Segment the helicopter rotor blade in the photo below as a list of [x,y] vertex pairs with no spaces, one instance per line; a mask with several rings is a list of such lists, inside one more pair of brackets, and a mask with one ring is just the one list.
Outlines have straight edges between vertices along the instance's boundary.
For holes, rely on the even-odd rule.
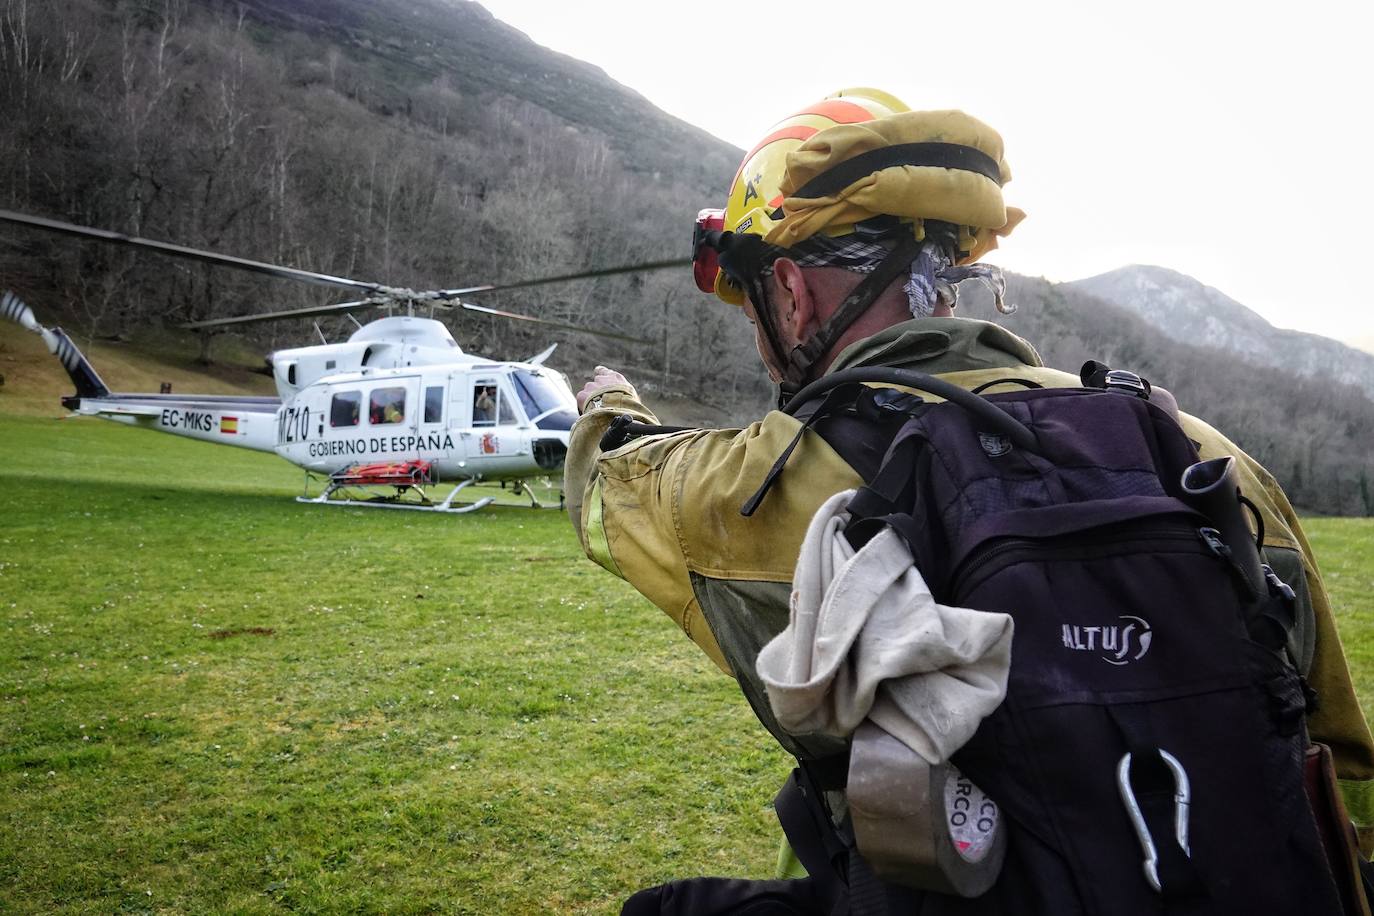
[[676,258],[653,261],[528,280],[438,291],[440,298],[455,298],[469,294],[501,291],[562,282],[632,273],[638,273],[665,269],[690,267],[691,259]]
[[392,301],[386,298],[371,298],[363,300],[314,306],[255,314],[203,320],[183,323],[177,326],[182,329],[195,330],[209,328],[299,318],[304,318],[351,312],[362,309],[385,306]]
[[654,341],[609,331],[529,316],[464,302],[457,303],[461,309],[516,320],[534,323],[556,328],[639,344],[650,345],[655,343]]
[[692,261],[680,258],[651,261],[500,284],[489,284],[464,288],[421,292],[241,258],[150,239],[0,209],[0,223],[9,223],[61,234],[153,251],[164,255],[247,271],[278,278],[364,291],[373,294],[364,300],[181,323],[179,328],[196,330],[285,319],[295,319],[353,312],[362,309],[408,302],[413,306],[423,302],[461,308],[466,310],[639,344],[653,344],[649,340],[619,333],[528,316],[455,300],[473,292],[495,292],[577,280],[686,267]]
[[230,256],[159,241],[130,236],[122,233],[37,217],[6,210],[0,210],[0,221],[56,233],[154,251],[164,255],[243,270],[283,279],[290,279],[309,283],[381,293],[388,289],[379,284]]

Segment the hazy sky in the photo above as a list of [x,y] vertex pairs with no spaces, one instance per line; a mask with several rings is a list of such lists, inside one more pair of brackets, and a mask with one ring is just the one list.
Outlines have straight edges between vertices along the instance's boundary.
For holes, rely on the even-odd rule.
[[[1030,216],[988,261],[1027,274],[1069,281],[1132,263],[1153,263],[1183,271],[1229,294],[1275,323],[1341,338],[1374,340],[1374,303],[1364,259],[1374,239],[1373,222],[1370,36],[1374,34],[1374,2],[1302,2],[1082,3],[985,0],[961,5],[912,2],[655,2],[651,0],[480,0],[488,9],[541,44],[595,64],[666,111],[741,147],[751,147],[775,121],[840,87],[869,85],[888,90],[914,108],[962,108],[1001,132],[1015,179],[1006,186],[1006,199]],[[723,206],[725,187],[703,206]]]

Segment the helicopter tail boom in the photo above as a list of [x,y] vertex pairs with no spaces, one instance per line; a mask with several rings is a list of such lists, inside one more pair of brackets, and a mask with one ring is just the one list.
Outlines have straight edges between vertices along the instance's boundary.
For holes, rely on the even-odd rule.
[[63,406],[79,415],[92,416],[192,439],[273,453],[278,437],[278,398],[252,397],[109,393],[98,397],[69,397],[63,399]]
[[0,315],[41,336],[52,353],[57,356],[75,386],[75,394],[62,398],[62,405],[75,414],[93,416],[191,438],[271,452],[276,445],[279,398],[270,397],[114,393],[103,381],[89,360],[61,328],[46,328],[38,322],[31,308],[12,292],[0,293]]

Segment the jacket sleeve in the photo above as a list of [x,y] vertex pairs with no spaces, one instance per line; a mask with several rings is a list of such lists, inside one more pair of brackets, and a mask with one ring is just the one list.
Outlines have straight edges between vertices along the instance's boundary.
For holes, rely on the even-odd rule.
[[1361,849],[1366,857],[1374,855],[1374,740],[1358,700],[1335,622],[1334,612],[1311,549],[1296,513],[1272,476],[1261,469],[1259,480],[1296,543],[1313,620],[1311,665],[1306,672],[1307,683],[1317,692],[1318,706],[1309,719],[1309,730],[1312,740],[1326,744],[1332,749],[1341,795],[1356,827]]
[[[699,603],[713,594],[763,589],[773,594],[777,584],[791,584],[802,537],[815,510],[833,493],[862,484],[856,473],[824,440],[792,417],[776,411],[742,429],[711,429],[644,437],[602,454],[599,439],[616,414],[627,413],[641,422],[657,422],[626,384],[593,392],[588,411],[574,427],[565,468],[565,492],[572,521],[587,556],[631,584],[668,615],[724,672],[733,673],[718,640],[732,638],[735,627],[714,633]],[[741,509],[791,446],[787,468],[753,514],[745,516]],[[721,605],[710,609],[719,616],[749,613],[747,606]]]
[[573,427],[565,469],[565,493],[570,519],[587,556],[615,575],[627,581],[664,612],[727,674],[730,670],[695,600],[676,522],[675,480],[693,442],[706,431],[644,437],[602,454],[599,441],[612,420],[620,414],[630,414],[636,422],[656,424],[658,420],[629,385],[613,385],[593,393],[585,413]]

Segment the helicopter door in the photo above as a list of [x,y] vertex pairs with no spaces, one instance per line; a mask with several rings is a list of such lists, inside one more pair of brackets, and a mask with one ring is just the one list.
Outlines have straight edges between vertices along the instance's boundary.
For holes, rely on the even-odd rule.
[[419,423],[418,428],[421,456],[426,459],[446,459],[455,447],[447,428],[453,423],[452,412],[453,405],[447,403],[447,385],[445,379],[431,379],[421,379],[418,415]]
[[515,395],[508,389],[506,380],[500,376],[471,376],[466,387],[471,428],[464,432],[468,465],[480,474],[489,475],[499,473],[519,451],[516,432],[523,421]]
[[417,429],[422,406],[419,402],[417,380],[413,378],[392,378],[368,390],[365,406],[369,443],[376,456],[373,460],[386,460],[418,457],[418,444]]

